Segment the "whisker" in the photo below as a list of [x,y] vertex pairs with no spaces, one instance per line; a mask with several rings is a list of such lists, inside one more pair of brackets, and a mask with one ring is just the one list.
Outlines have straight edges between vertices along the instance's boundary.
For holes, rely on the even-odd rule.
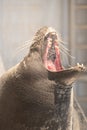
[[68,44],[67,43],[62,41],[63,40],[56,40],[56,42],[58,42],[60,47],[61,47],[65,50],[69,52],[70,52],[68,48],[67,48],[64,46]]
[[15,53],[13,57],[14,58],[20,53],[24,51],[22,50],[26,50],[24,49],[29,50],[31,44],[29,43],[32,43],[31,40],[28,40],[23,43],[22,41],[22,45],[18,47],[17,48],[15,51]]
[[29,41],[25,41],[21,46],[17,47],[16,52],[18,52],[18,53],[22,51],[27,48],[28,50],[29,48],[31,44],[30,45],[31,40],[27,40]]
[[65,45],[69,44],[68,43],[61,40],[60,39],[60,44]]
[[75,59],[75,57],[71,55],[66,51],[64,49],[60,49],[60,52],[65,55],[65,54],[72,58],[73,59]]
[[75,57],[71,55],[70,54],[70,50],[67,49],[64,45],[65,44],[60,43],[59,46],[61,53],[65,54],[72,58],[73,59],[75,59]]
[[65,46],[61,44],[60,46],[59,44],[59,47],[67,51],[68,52],[70,52],[70,50],[65,47]]

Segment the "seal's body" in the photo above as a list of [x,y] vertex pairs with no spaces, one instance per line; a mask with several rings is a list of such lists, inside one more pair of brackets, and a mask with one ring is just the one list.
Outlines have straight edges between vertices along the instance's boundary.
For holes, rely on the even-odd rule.
[[[72,118],[73,113],[72,108],[76,113],[76,111],[73,105],[72,94],[72,88],[71,84],[75,81],[78,76],[80,72],[84,71],[84,67],[80,65],[72,68],[66,69],[63,68],[61,63],[59,49],[59,41],[58,36],[55,30],[51,28],[46,27],[42,27],[36,34],[33,41],[32,45],[31,45],[29,54],[18,64],[14,67],[7,71],[0,79],[0,130],[72,130],[73,119]],[[79,125],[78,129],[74,128],[77,130],[81,130]]]

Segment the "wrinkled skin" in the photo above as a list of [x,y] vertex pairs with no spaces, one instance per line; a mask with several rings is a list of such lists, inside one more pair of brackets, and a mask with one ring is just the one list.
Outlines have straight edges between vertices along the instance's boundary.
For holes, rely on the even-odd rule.
[[73,102],[72,93],[72,83],[78,78],[80,73],[84,71],[85,71],[85,67],[82,65],[78,65],[74,67],[68,69],[64,69],[61,62],[60,56],[59,45],[59,41],[58,36],[55,30],[51,28],[45,27],[43,27],[36,33],[28,55],[18,64],[14,67],[7,71],[0,79],[0,130],[86,130],[87,126],[86,125],[86,120],[84,119],[84,115],[81,113],[79,108],[75,100]]

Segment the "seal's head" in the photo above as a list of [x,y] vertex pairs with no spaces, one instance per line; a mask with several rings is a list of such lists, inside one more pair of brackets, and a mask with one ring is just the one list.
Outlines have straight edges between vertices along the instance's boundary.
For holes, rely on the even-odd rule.
[[34,51],[32,52],[36,51],[40,53],[38,54],[41,54],[42,61],[46,69],[53,72],[57,72],[63,70],[63,68],[61,64],[60,55],[60,51],[59,47],[60,39],[57,33],[53,28],[49,27],[44,27],[40,29],[40,31],[39,29],[35,35],[32,46],[31,45],[30,51]]

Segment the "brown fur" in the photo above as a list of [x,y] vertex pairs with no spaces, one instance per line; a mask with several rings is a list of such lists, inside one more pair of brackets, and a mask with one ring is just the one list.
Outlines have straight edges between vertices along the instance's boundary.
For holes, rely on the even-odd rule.
[[[29,54],[17,65],[6,72],[0,79],[0,130],[72,130],[71,128],[72,126],[70,125],[71,121],[71,117],[74,113],[71,113],[71,109],[70,105],[71,101],[71,94],[72,86],[71,84],[75,81],[78,76],[80,72],[84,71],[84,67],[80,66],[76,66],[76,67],[65,70],[61,72],[50,72],[46,70],[44,66],[42,61],[42,57],[44,52],[44,37],[48,29],[48,27],[43,27],[45,28],[42,28],[37,32],[33,41],[33,44],[31,45]],[[79,129],[80,130],[80,125],[78,115],[73,118],[77,118],[78,121],[77,121]],[[78,113],[75,106],[71,106],[75,109],[75,113],[79,114]],[[73,128],[73,130],[77,129]],[[85,130],[87,129],[82,129]]]

